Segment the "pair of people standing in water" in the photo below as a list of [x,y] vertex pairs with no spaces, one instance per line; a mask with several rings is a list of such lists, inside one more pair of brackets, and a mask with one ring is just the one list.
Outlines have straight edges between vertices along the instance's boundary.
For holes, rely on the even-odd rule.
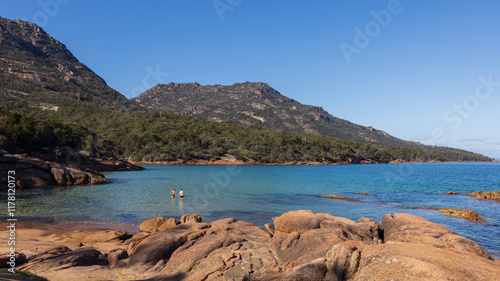
[[[172,199],[176,197],[176,193],[175,189],[172,189],[171,193],[170,191],[171,197]],[[182,188],[179,192],[179,198],[182,199],[184,198],[184,192]]]

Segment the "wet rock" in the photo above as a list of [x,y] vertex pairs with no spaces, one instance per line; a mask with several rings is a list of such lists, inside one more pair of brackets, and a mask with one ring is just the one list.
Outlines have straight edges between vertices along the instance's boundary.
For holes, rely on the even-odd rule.
[[367,196],[372,196],[372,194],[366,193],[357,193],[355,194]]
[[500,201],[500,191],[490,191],[486,192],[473,192],[465,195],[468,196],[474,197],[478,199],[489,200],[493,200]]
[[453,191],[448,191],[450,192],[446,192],[443,194],[450,195],[460,195],[460,193]]
[[460,209],[440,208],[435,208],[439,211],[445,215],[450,216],[459,216],[469,220],[472,220],[478,222],[482,222],[486,221],[476,212],[471,210],[464,209]]
[[403,206],[399,205],[398,207],[400,208],[407,209],[412,209],[431,210],[435,210],[440,211],[443,215],[450,216],[458,216],[463,218],[466,219],[478,222],[483,222],[485,221],[482,215],[472,210],[464,209],[441,208],[431,207],[415,207]]
[[360,201],[357,199],[343,196],[335,195],[322,195],[318,197],[333,199],[338,200],[355,201]]

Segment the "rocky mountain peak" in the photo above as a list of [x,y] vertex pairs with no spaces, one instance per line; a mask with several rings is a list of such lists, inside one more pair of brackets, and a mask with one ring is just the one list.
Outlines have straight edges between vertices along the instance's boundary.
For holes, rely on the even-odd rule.
[[[77,60],[65,45],[45,32],[42,28],[35,24],[21,20],[11,20],[4,18],[0,18],[0,93],[2,100],[9,100],[9,104],[21,102],[30,107],[41,107],[41,103],[48,104],[52,106],[70,106],[72,101],[62,101],[66,98],[74,99],[114,108],[120,108],[135,106],[122,95],[109,87],[104,80],[83,64]],[[57,99],[60,104],[52,104]],[[56,99],[52,96],[57,95]]]
[[65,45],[45,32],[41,27],[33,23],[17,19],[15,20],[9,20],[4,18],[0,18],[0,42],[2,45],[17,48],[24,48],[39,56],[49,56],[72,61],[78,61],[65,46]]
[[284,130],[325,135],[353,141],[357,141],[370,144],[413,146],[414,144],[397,139],[384,132],[368,127],[361,126],[333,116],[319,106],[304,105],[282,94],[264,82],[251,82],[247,81],[242,83],[235,83],[231,85],[201,85],[197,83],[174,83],[157,85],[133,99],[146,109],[203,117],[209,120],[217,121],[230,120],[245,125],[256,125],[277,130]]

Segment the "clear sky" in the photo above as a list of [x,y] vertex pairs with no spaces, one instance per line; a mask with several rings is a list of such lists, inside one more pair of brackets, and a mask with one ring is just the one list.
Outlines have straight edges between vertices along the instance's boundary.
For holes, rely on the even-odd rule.
[[500,35],[500,1],[421,1],[401,0],[367,1],[215,0],[193,1],[92,1],[63,0],[15,1],[0,0],[0,16],[11,19],[20,18],[39,24],[51,35],[65,44],[76,57],[105,79],[110,86],[130,98],[157,83],[182,82],[198,82],[202,84],[231,84],[244,81],[265,82],[285,95],[305,104],[320,105],[336,117],[382,130],[403,139],[460,148],[500,158]]

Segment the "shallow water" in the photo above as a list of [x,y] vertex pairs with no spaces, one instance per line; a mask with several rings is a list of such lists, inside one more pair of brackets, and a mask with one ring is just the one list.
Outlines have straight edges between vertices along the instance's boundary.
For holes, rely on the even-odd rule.
[[[223,218],[230,217],[255,223],[260,226],[272,222],[271,218],[291,210],[306,209],[345,217],[355,220],[361,217],[370,217],[379,222],[385,214],[403,212],[415,214],[444,225],[459,234],[477,242],[498,258],[500,253],[500,203],[463,196],[442,194],[451,190],[463,193],[482,191],[500,190],[500,163],[449,163],[427,164],[409,164],[344,165],[338,166],[146,166],[146,171],[104,173],[115,183],[105,185],[65,187],[24,190],[17,195],[17,214],[20,219],[29,220],[58,221],[63,220],[108,222],[139,225],[145,219],[159,216],[178,217],[185,214],[198,213],[207,222]],[[471,209],[485,216],[486,223],[476,223],[460,218],[443,216],[440,212],[432,210],[402,209],[402,206],[438,207]],[[333,194],[357,198],[361,202],[353,202],[315,197],[316,195]],[[174,187],[178,192],[182,187],[186,194],[185,199],[170,199],[169,192]],[[369,193],[373,196],[356,195],[356,192]]]

